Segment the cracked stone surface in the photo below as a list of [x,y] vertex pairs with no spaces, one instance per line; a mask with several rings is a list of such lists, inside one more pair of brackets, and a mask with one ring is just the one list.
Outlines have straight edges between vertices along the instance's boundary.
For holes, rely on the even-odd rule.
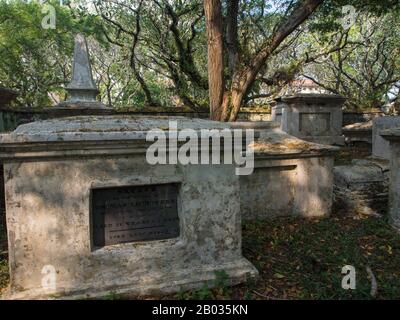
[[[233,285],[257,276],[258,272],[241,254],[241,227],[239,178],[235,174],[235,165],[150,165],[146,160],[146,149],[141,146],[147,130],[158,128],[167,131],[169,120],[178,121],[178,128],[191,128],[197,130],[204,128],[229,128],[228,124],[196,119],[160,117],[151,118],[118,116],[100,117],[77,117],[42,121],[21,126],[13,133],[1,136],[0,157],[7,157],[4,163],[11,287],[5,297],[17,299],[44,298],[75,298],[102,297],[111,292],[138,295],[156,295],[200,288],[206,283],[212,285],[216,271],[225,270],[229,277],[228,284]],[[179,184],[178,209],[180,235],[175,239],[118,244],[97,249],[92,246],[91,229],[91,189],[96,188],[166,184]],[[43,271],[45,266],[52,266],[56,272],[56,288],[42,287]]]

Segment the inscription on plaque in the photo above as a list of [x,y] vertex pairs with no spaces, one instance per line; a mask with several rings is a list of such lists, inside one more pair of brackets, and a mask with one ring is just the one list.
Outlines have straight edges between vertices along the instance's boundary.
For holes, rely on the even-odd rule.
[[169,239],[178,237],[180,233],[178,211],[178,200],[179,184],[165,184],[161,185],[135,186],[95,189],[92,190],[92,236],[94,247],[102,247],[115,244],[144,241]]

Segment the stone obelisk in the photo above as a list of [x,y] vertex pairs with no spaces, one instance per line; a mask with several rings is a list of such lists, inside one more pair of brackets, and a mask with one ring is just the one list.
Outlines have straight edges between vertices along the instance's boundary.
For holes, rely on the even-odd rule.
[[109,109],[102,103],[96,100],[99,91],[94,83],[91,66],[87,42],[85,38],[82,34],[77,34],[75,37],[75,42],[73,62],[73,66],[72,79],[66,88],[69,94],[69,98],[67,101],[59,103],[56,108],[69,109],[92,109],[96,110],[103,109]]

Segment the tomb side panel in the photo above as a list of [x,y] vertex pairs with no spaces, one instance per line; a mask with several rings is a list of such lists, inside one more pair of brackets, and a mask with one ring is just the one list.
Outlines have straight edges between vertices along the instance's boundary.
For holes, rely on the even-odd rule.
[[[144,156],[131,157],[92,159],[77,159],[66,161],[53,161],[13,164],[9,166],[10,171],[6,186],[6,192],[17,196],[7,198],[8,222],[12,236],[10,253],[13,257],[15,281],[11,283],[15,290],[32,289],[41,289],[43,275],[42,271],[45,266],[53,266],[57,273],[57,289],[62,290],[84,290],[94,287],[110,288],[135,283],[142,285],[164,283],[170,279],[188,276],[197,268],[208,270],[223,264],[241,259],[241,229],[239,207],[239,183],[233,166],[192,166],[182,167],[170,165],[151,166],[146,163]],[[180,238],[146,242],[141,244],[131,243],[118,244],[92,252],[91,239],[90,206],[91,201],[90,190],[94,188],[181,183],[179,198]]]
[[318,217],[330,215],[331,211],[333,198],[333,157],[315,157],[311,158],[298,159],[298,172],[296,184],[295,207],[295,214],[306,217]]
[[291,215],[293,211],[297,171],[296,164],[283,162],[269,167],[265,166],[257,167],[252,175],[241,177],[241,210],[244,219],[266,218]]

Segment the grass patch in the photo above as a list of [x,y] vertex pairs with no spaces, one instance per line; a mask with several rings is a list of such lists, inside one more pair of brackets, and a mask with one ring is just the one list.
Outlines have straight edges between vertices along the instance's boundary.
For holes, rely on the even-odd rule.
[[[244,254],[257,268],[260,272],[260,280],[251,288],[237,288],[239,297],[251,292],[252,298],[279,299],[371,299],[371,284],[366,271],[367,266],[371,268],[376,278],[378,286],[378,299],[398,299],[400,295],[400,237],[389,225],[385,219],[370,217],[331,217],[320,220],[308,220],[292,218],[280,218],[267,221],[249,222],[244,224],[243,237],[243,248]],[[357,290],[343,290],[341,286],[342,278],[341,270],[344,265],[351,265],[356,268]]]

